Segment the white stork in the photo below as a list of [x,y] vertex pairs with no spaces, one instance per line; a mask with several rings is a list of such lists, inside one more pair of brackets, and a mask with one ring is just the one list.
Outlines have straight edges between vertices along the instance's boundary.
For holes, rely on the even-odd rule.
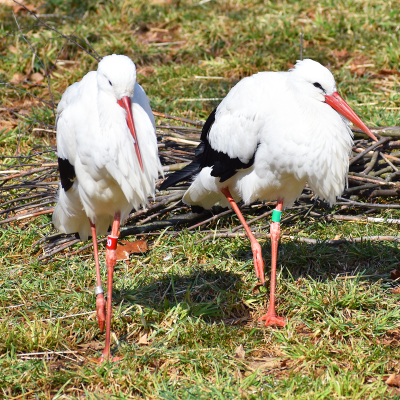
[[128,57],[121,55],[111,55],[103,58],[98,65],[98,69],[85,75],[81,81],[73,84],[64,93],[57,109],[57,150],[61,185],[58,195],[58,200],[53,216],[53,224],[60,232],[67,233],[78,232],[81,240],[87,240],[88,236],[92,236],[96,268],[97,284],[95,289],[98,323],[102,333],[104,329],[105,319],[105,302],[101,280],[96,234],[105,234],[112,223],[111,234],[108,238],[106,252],[107,274],[107,316],[105,349],[98,362],[118,359],[110,357],[110,333],[113,272],[116,261],[116,253],[119,225],[128,215],[133,208],[137,209],[147,204],[149,195],[154,197],[155,189],[155,181],[162,169],[158,156],[155,122],[147,97],[143,89],[136,81],[136,66]]
[[197,148],[194,162],[169,177],[159,189],[163,190],[176,183],[194,177],[193,181],[183,198],[184,203],[199,208],[210,209],[213,205],[232,206],[250,239],[257,277],[264,283],[264,269],[261,248],[245,221],[236,203],[241,198],[247,205],[257,200],[277,200],[277,206],[272,215],[272,222],[270,227],[272,252],[270,300],[268,312],[259,320],[265,320],[265,325],[285,325],[285,320],[277,316],[275,310],[275,291],[277,251],[280,234],[280,217],[283,209],[290,207],[303,190],[306,182],[320,198],[325,199],[332,205],[344,189],[353,140],[349,120],[375,140],[376,138],[337,92],[335,80],[330,71],[317,62],[307,59],[296,63],[295,67],[287,72],[261,72],[241,80],[228,94],[208,118],[202,130],[201,143]]

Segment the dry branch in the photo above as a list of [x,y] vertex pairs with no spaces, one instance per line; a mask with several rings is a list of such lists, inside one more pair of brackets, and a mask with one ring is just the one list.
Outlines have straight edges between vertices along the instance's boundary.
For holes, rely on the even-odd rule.
[[383,186],[395,186],[400,187],[398,183],[384,181],[384,180],[373,179],[365,177],[349,175],[348,178],[350,180],[359,181],[368,182]]
[[362,222],[382,223],[389,224],[400,224],[400,219],[391,219],[379,218],[363,216],[341,215],[327,215],[329,216],[325,216],[326,220],[332,220],[332,219],[340,221]]
[[54,210],[54,208],[52,207],[41,211],[39,211],[32,213],[33,212],[28,213],[20,214],[14,217],[9,218],[2,221],[0,221],[0,225],[11,222],[16,221],[22,220],[24,219],[31,218],[46,214],[52,214]]
[[[393,241],[400,242],[400,236],[370,236],[360,237],[345,239],[314,239],[308,238],[289,235],[282,235],[280,239],[290,239],[288,240],[303,242],[309,244],[321,244],[338,245],[346,243],[358,243],[370,241]],[[247,237],[247,233],[214,233],[206,236],[196,243],[204,242],[211,239],[222,238],[226,238]],[[256,238],[270,238],[270,234],[258,233],[253,233]]]
[[[389,137],[400,137],[400,127],[398,126],[394,126],[390,127],[369,127],[372,132],[380,136]],[[368,137],[364,132],[359,129],[352,129],[353,133],[358,137],[368,138]]]

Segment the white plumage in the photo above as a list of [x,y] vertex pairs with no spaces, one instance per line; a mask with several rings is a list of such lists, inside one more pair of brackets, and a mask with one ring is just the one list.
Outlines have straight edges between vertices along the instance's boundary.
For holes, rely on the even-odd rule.
[[215,205],[231,206],[238,216],[250,240],[257,277],[264,283],[264,267],[261,248],[244,219],[236,203],[241,198],[247,205],[257,200],[277,200],[277,206],[273,213],[270,234],[272,247],[271,256],[271,286],[269,310],[261,320],[265,320],[267,325],[276,324],[285,326],[285,320],[275,314],[275,283],[277,251],[280,234],[280,218],[282,209],[290,207],[302,191],[306,182],[320,198],[325,199],[332,205],[344,190],[353,140],[348,118],[376,141],[374,136],[336,91],[336,84],[333,76],[329,70],[313,60],[298,61],[294,69],[287,72],[261,72],[240,81],[209,116],[202,130],[201,143],[197,149],[195,161],[171,176],[162,184],[161,189],[192,177],[193,181],[183,198],[184,203],[208,209]]
[[182,200],[188,204],[201,206],[208,209],[215,204],[228,205],[227,198],[220,192],[221,188],[228,186],[235,199],[242,199],[247,204],[260,200],[275,200],[279,197],[284,199],[284,208],[290,207],[299,195],[307,182],[319,197],[333,204],[344,189],[353,136],[349,126],[349,122],[330,106],[324,102],[325,98],[320,89],[312,85],[317,81],[330,95],[336,91],[335,81],[329,70],[312,60],[305,60],[297,63],[295,69],[288,72],[262,72],[244,79],[235,86],[218,106],[215,117],[215,121],[210,130],[208,140],[213,149],[227,154],[231,158],[239,158],[240,162],[247,163],[255,153],[254,163],[250,168],[238,171],[233,177],[223,183],[219,182],[219,178],[210,176],[211,167],[204,168],[196,178]]
[[[73,84],[64,93],[57,109],[57,149],[58,157],[69,161],[75,170],[76,178],[71,189],[66,191],[60,186],[58,202],[53,215],[53,222],[56,228],[65,233],[79,232],[81,240],[86,240],[90,233],[89,217],[95,225],[99,234],[105,234],[117,211],[121,211],[121,220],[125,219],[131,210],[147,204],[149,196],[154,196],[155,182],[162,168],[159,162],[154,118],[145,92],[136,81],[136,71],[134,63],[127,57],[119,55],[112,55],[104,58],[99,64],[97,72],[90,72],[79,82]],[[134,141],[126,121],[126,112],[116,101],[125,95],[131,98],[132,113],[142,156],[144,172],[142,172],[135,152]]]
[[[102,59],[98,66],[97,72],[89,72],[81,81],[70,86],[63,95],[57,110],[57,149],[61,182],[57,204],[53,214],[53,222],[56,228],[65,233],[79,232],[81,240],[86,240],[90,234],[93,240],[97,285],[95,289],[98,325],[103,332],[107,316],[105,348],[98,362],[103,362],[110,359],[110,332],[113,271],[116,261],[116,251],[120,222],[126,218],[131,210],[147,204],[149,195],[154,197],[155,189],[155,182],[162,170],[158,155],[158,149],[155,131],[155,120],[150,108],[149,101],[143,89],[136,81],[136,66],[128,57],[120,55],[111,55]],[[112,223],[111,235],[107,239],[106,259],[108,276],[107,281],[107,310],[102,286],[97,244],[97,233],[104,234]],[[114,362],[119,358],[111,358]]]

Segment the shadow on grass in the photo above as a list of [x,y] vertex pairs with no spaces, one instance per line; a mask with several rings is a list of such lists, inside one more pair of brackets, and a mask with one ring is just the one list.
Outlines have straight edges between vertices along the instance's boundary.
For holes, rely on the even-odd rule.
[[196,317],[201,317],[208,321],[215,321],[228,318],[243,318],[249,316],[247,309],[240,304],[232,306],[246,289],[245,284],[242,280],[242,275],[232,272],[220,271],[216,268],[203,270],[200,268],[189,274],[180,274],[174,273],[148,284],[141,284],[140,281],[135,289],[125,288],[115,292],[115,301],[119,302],[123,300],[133,304],[154,308],[156,311],[166,313],[171,309],[178,305],[182,308],[187,309],[189,314]]
[[[386,242],[368,241],[360,243],[347,243],[336,246],[324,243],[323,241],[314,245],[304,243],[296,241],[281,243],[278,250],[278,268],[282,268],[282,277],[286,279],[290,277],[295,280],[309,277],[321,281],[330,280],[340,276],[370,275],[365,277],[375,281],[383,276],[388,276],[393,268],[400,265],[400,252],[399,243],[395,242]],[[270,254],[271,248],[270,243],[268,240],[263,246],[263,254],[266,265],[266,275],[270,270]]]

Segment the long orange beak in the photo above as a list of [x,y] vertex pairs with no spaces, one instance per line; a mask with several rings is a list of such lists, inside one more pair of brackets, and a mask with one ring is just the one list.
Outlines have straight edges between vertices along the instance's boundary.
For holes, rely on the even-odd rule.
[[126,118],[128,126],[133,138],[135,143],[134,142],[135,149],[137,156],[142,172],[144,172],[141,154],[135,129],[132,113],[131,106],[131,102],[130,97],[126,96],[119,100],[118,99],[118,104],[123,108],[124,108],[127,114]]
[[331,95],[325,95],[325,102],[328,104],[342,115],[352,122],[363,131],[371,138],[375,141],[379,141],[376,137],[362,121],[341,96],[336,92]]

